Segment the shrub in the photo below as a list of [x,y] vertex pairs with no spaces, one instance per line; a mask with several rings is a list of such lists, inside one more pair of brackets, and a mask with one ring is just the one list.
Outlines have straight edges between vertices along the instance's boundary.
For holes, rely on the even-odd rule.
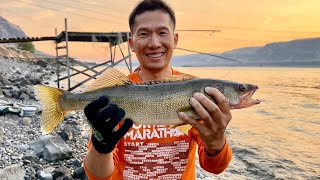
[[29,51],[33,53],[34,53],[35,49],[34,45],[30,42],[19,42],[18,45],[18,49],[23,50]]

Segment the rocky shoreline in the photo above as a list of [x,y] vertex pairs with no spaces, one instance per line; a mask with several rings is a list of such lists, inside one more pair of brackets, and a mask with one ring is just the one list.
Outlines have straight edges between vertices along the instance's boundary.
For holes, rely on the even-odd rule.
[[8,113],[4,115],[0,116],[0,179],[84,179],[83,169],[81,166],[81,162],[86,153],[89,136],[89,127],[84,120],[84,114],[79,112],[69,115],[55,131],[49,135],[43,135],[40,130],[40,120],[41,106],[35,99],[32,85],[40,83],[48,84],[52,77],[55,77],[55,67],[43,61],[39,61],[29,62],[2,58],[0,61],[0,95],[1,103],[7,102],[18,110],[22,106],[33,106],[37,107],[37,111],[35,115],[28,117],[24,117],[18,114],[14,114]]

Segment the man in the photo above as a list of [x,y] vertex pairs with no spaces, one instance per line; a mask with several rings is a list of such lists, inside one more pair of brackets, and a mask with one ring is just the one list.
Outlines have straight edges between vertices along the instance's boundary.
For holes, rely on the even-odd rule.
[[[108,98],[101,98],[89,104],[85,109],[85,113],[92,126],[105,138],[104,142],[98,141],[94,134],[92,135],[88,152],[84,160],[84,167],[89,179],[163,179],[167,178],[172,179],[195,179],[195,158],[196,146],[198,145],[199,162],[202,168],[209,172],[218,174],[225,170],[231,160],[232,152],[226,141],[225,134],[225,130],[231,118],[229,106],[224,96],[217,89],[211,88],[206,88],[206,93],[214,98],[217,103],[214,103],[201,93],[196,93],[190,99],[191,105],[203,120],[203,124],[181,112],[178,113],[179,118],[184,122],[190,124],[193,128],[184,134],[178,133],[173,129],[168,126],[152,126],[133,124],[131,119],[126,119],[122,125],[117,124],[124,116],[125,112],[116,105],[109,103]],[[145,0],[138,4],[131,14],[129,20],[130,29],[132,36],[129,41],[132,51],[135,52],[140,64],[140,69],[128,76],[132,81],[137,83],[150,80],[160,80],[173,74],[178,75],[182,73],[174,70],[170,67],[173,50],[176,46],[178,41],[178,34],[174,33],[176,22],[174,12],[162,0]],[[115,126],[118,130],[114,130]]]

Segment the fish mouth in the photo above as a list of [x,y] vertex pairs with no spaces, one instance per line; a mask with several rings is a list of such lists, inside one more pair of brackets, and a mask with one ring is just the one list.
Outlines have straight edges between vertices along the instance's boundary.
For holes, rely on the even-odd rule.
[[232,107],[235,109],[247,108],[248,107],[262,103],[261,102],[261,101],[257,99],[252,99],[253,94],[260,88],[258,86],[254,86],[252,89],[245,93],[240,97],[240,103]]

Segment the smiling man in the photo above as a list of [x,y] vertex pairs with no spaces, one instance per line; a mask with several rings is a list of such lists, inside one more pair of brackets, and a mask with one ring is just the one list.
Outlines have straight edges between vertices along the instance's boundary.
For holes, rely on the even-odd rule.
[[171,60],[173,54],[173,50],[176,46],[178,41],[178,34],[174,33],[175,22],[172,21],[169,14],[164,12],[160,10],[155,10],[153,11],[147,11],[141,14],[137,14],[140,12],[133,12],[132,16],[136,15],[134,19],[130,19],[130,28],[133,37],[129,39],[129,41],[132,51],[135,52],[138,59],[140,63],[140,69],[139,74],[143,81],[149,80],[160,79],[168,76],[172,74],[172,70],[169,64]]
[[[200,165],[206,171],[217,174],[225,170],[231,160],[232,152],[225,138],[225,130],[232,117],[230,111],[229,106],[225,98],[217,89],[211,88],[206,88],[206,93],[215,99],[216,104],[200,93],[195,93],[190,99],[190,103],[193,107],[199,116],[203,119],[203,124],[181,112],[178,113],[179,118],[187,124],[193,125],[191,129],[182,133],[169,126],[163,125],[145,125],[133,124],[132,119],[126,119],[124,123],[120,122],[126,113],[115,104],[111,104],[107,98],[101,98],[89,104],[84,111],[91,124],[103,137],[104,141],[98,141],[93,134],[89,143],[89,149],[84,161],[84,167],[89,179],[178,179],[189,180],[196,179],[195,166],[196,161],[195,156],[197,145]],[[129,22],[130,29],[132,36],[129,40],[132,51],[135,52],[140,64],[139,70],[129,75],[129,77],[133,82],[138,83],[151,80],[160,80],[171,75],[180,75],[181,73],[170,68],[170,62],[178,41],[178,35],[174,32],[176,23],[175,16],[171,8],[161,0],[144,0],[137,5],[130,15]]]

